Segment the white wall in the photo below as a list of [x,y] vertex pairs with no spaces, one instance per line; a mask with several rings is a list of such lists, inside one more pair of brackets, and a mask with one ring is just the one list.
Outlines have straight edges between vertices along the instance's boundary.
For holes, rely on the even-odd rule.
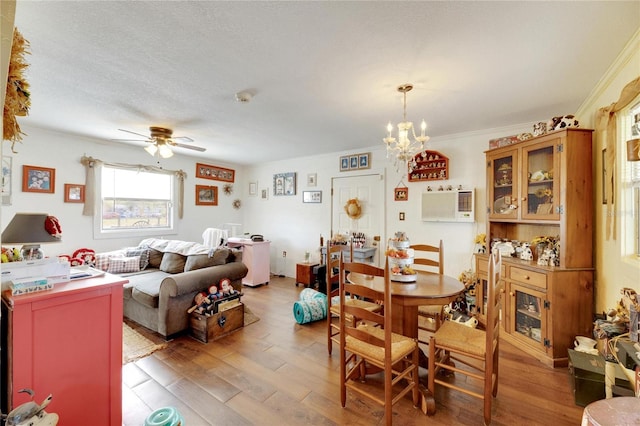
[[[386,188],[385,192],[386,212],[385,234],[389,237],[397,231],[405,231],[412,242],[436,243],[442,238],[445,249],[445,273],[456,276],[463,270],[471,268],[475,234],[485,232],[486,202],[484,151],[488,148],[488,139],[531,131],[532,123],[503,128],[431,139],[429,149],[440,152],[449,158],[450,179],[445,181],[411,182],[404,175],[404,182],[409,188],[408,201],[394,201],[394,189],[403,176],[395,170],[392,160],[386,158],[386,152],[381,142],[367,150],[350,151],[273,162],[247,167],[245,179],[246,183],[257,181],[259,190],[268,188],[269,198],[265,200],[259,195],[244,199],[245,206],[244,232],[264,234],[271,242],[271,272],[295,278],[295,263],[303,261],[306,250],[312,253],[312,260],[319,260],[320,233],[325,239],[330,238],[331,216],[330,192],[331,178],[357,172],[339,172],[339,159],[342,155],[366,152],[371,152],[371,171],[378,171],[385,174]],[[420,217],[420,195],[429,185],[434,189],[441,185],[462,186],[466,188],[476,187],[476,223],[447,223],[421,222]],[[297,196],[273,196],[273,173],[297,172]],[[303,204],[301,195],[303,190],[322,190],[322,204]],[[317,186],[310,188],[306,186],[307,174],[317,173]],[[400,211],[405,212],[405,222],[398,221]],[[282,259],[282,250],[287,252],[287,258]]]
[[[137,245],[141,238],[93,239],[93,218],[82,214],[82,203],[64,203],[64,183],[85,184],[85,170],[79,160],[84,154],[107,162],[118,162],[134,164],[156,165],[156,160],[140,147],[128,146],[113,142],[84,138],[28,126],[20,123],[26,135],[22,144],[16,144],[17,153],[12,153],[5,141],[2,155],[12,157],[12,206],[2,206],[1,212],[2,230],[7,225],[16,212],[41,212],[56,216],[60,221],[63,233],[62,242],[45,245],[43,249],[47,255],[70,254],[78,248],[91,248],[99,252],[115,249],[120,247]],[[237,210],[232,207],[233,199],[243,199],[244,180],[242,167],[231,164],[200,160],[196,158],[176,154],[170,158],[161,160],[161,166],[168,170],[184,170],[187,174],[185,181],[185,199],[184,218],[179,221],[177,234],[163,236],[168,239],[180,239],[201,242],[204,229],[208,227],[217,227],[226,222],[242,222],[244,207]],[[26,165],[55,168],[55,194],[22,192],[22,166]],[[236,170],[236,181],[233,185],[234,190],[231,195],[225,195],[222,190],[224,182],[194,178],[196,161]],[[218,186],[219,206],[195,206],[195,188],[196,184]]]
[[[330,238],[331,214],[330,194],[331,178],[357,172],[339,172],[339,157],[352,152],[344,152],[272,162],[246,167],[178,155],[161,161],[165,169],[186,170],[184,219],[180,221],[178,234],[163,236],[167,238],[200,241],[203,230],[208,227],[217,227],[226,222],[241,223],[243,232],[251,234],[260,233],[271,241],[271,273],[295,277],[295,263],[303,260],[305,251],[311,252],[314,260],[319,260],[319,237]],[[435,243],[442,238],[445,248],[445,273],[455,276],[472,266],[473,240],[477,233],[485,232],[485,165],[484,154],[490,139],[531,130],[531,123],[504,128],[487,130],[432,139],[430,148],[449,157],[450,179],[445,181],[411,182],[404,175],[404,181],[409,188],[408,202],[394,201],[394,189],[403,176],[395,170],[392,160],[387,158],[383,143],[356,152],[371,152],[371,170],[386,174],[386,212],[385,235],[390,236],[397,231],[404,231],[413,242]],[[1,217],[4,228],[16,212],[44,212],[58,217],[63,227],[63,242],[44,246],[47,255],[70,253],[79,248],[86,247],[101,251],[137,244],[141,238],[119,239],[94,239],[92,231],[93,218],[82,216],[82,204],[64,203],[63,187],[65,183],[83,184],[85,171],[79,160],[83,154],[106,161],[148,165],[156,163],[142,148],[74,136],[23,125],[27,135],[15,155],[5,148],[5,154],[13,157],[12,206],[2,206]],[[434,223],[420,221],[420,195],[429,185],[436,188],[440,185],[476,187],[476,223]],[[25,193],[20,190],[23,164],[56,168],[56,189],[54,194]],[[233,195],[223,195],[222,182],[194,178],[195,162],[218,165],[236,170]],[[297,172],[297,195],[273,197],[273,173]],[[195,184],[217,185],[219,189],[219,206],[195,206]],[[324,202],[316,204],[302,202],[302,190],[322,190]],[[307,175],[311,173],[317,173],[317,187],[307,188]],[[258,195],[249,196],[249,182],[258,182]],[[233,199],[240,199],[243,206],[238,210],[232,208]],[[400,211],[405,212],[406,220],[402,222],[397,218]],[[261,189],[267,189],[268,199],[261,199]],[[283,260],[281,252],[287,250],[287,257]]]

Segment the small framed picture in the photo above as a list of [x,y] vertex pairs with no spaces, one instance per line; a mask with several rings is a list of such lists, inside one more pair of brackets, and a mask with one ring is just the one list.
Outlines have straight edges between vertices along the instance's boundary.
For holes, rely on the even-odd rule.
[[282,173],[273,175],[274,183],[274,196],[281,196],[283,195],[288,196],[296,195],[296,172],[290,172],[288,173]]
[[394,191],[394,200],[397,201],[407,201],[408,199],[408,188],[406,187],[396,187]]
[[359,157],[358,164],[358,168],[361,169],[366,169],[370,168],[370,153],[365,153],[363,154],[359,154],[358,159]]
[[251,196],[255,196],[257,195],[257,191],[258,183],[256,182],[250,182],[249,185],[249,195]]
[[358,159],[358,155],[353,155],[349,157],[350,165],[350,169],[354,169],[352,170],[358,169],[358,163],[359,165]]
[[85,185],[75,184],[64,184],[64,202],[71,203],[84,203],[85,199]]
[[55,169],[37,166],[23,165],[23,183],[22,188],[23,192],[55,193]]
[[340,158],[340,171],[348,171],[349,169],[350,162],[349,161],[349,157],[347,156],[343,156],[341,157]]
[[315,187],[317,184],[317,173],[307,174],[307,186],[311,187]]
[[261,190],[261,197],[263,200],[267,200],[268,198],[269,192],[269,188],[265,188]]
[[216,186],[196,185],[196,189],[195,193],[196,199],[196,205],[201,205],[214,206],[218,205],[218,187]]
[[322,201],[322,191],[303,191],[303,203],[321,203]]

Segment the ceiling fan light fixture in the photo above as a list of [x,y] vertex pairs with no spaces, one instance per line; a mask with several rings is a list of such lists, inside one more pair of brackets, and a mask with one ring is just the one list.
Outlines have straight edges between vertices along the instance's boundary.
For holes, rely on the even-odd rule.
[[156,153],[158,149],[155,144],[150,144],[145,147],[144,150],[148,152],[151,156],[155,156]]
[[173,154],[172,150],[165,144],[159,144],[158,151],[159,149],[159,155],[163,158],[169,158],[174,155]]

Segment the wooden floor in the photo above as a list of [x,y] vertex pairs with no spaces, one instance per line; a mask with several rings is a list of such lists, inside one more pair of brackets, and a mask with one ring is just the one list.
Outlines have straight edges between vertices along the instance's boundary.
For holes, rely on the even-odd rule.
[[[326,347],[325,321],[304,325],[297,325],[292,314],[292,306],[302,288],[295,286],[293,279],[273,277],[269,285],[244,289],[243,302],[259,317],[259,321],[215,342],[204,344],[186,336],[173,339],[167,348],[123,367],[123,424],[141,426],[149,414],[157,408],[169,406],[177,408],[188,426],[213,425],[383,425],[382,407],[363,398],[349,395],[345,409],[341,407],[339,393],[339,354],[337,350],[329,358]],[[570,387],[570,377],[566,368],[550,369],[511,345],[501,342],[498,397],[494,399],[492,425],[580,425],[582,408],[575,405]],[[398,425],[482,425],[482,401],[445,389],[436,389],[437,413],[428,417],[413,407],[409,396],[394,406],[394,423]],[[426,370],[421,369],[421,380],[426,386]]]

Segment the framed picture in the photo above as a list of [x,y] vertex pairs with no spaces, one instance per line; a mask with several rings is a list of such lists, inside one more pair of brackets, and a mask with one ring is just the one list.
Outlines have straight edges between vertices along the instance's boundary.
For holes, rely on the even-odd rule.
[[203,205],[214,206],[218,205],[218,187],[216,186],[196,185],[196,205]]
[[317,173],[307,174],[307,186],[311,187],[315,187],[317,184]]
[[349,157],[350,165],[351,166],[349,166],[351,170],[355,170],[358,169],[358,155],[353,155]]
[[200,163],[196,163],[196,177],[205,179],[216,180],[227,182],[234,182],[235,176],[235,172],[234,170],[216,166],[208,165]]
[[407,201],[408,199],[408,188],[406,187],[396,187],[394,191],[394,200],[397,201]]
[[322,191],[303,191],[303,203],[321,203],[322,201]]
[[12,157],[4,156],[2,158],[2,174],[1,189],[2,205],[11,205],[12,169]]
[[280,196],[284,195],[287,196],[291,196],[296,194],[296,172],[290,172],[288,173],[274,174],[274,196]]
[[22,188],[23,192],[55,193],[55,169],[37,166],[23,165],[23,175]]
[[347,156],[344,156],[340,157],[340,171],[348,171],[350,163],[349,162],[349,157]]
[[250,182],[249,185],[249,195],[251,196],[255,196],[257,195],[257,191],[258,183],[256,182]]
[[268,199],[269,189],[267,188],[265,188],[261,190],[261,197],[263,200],[267,200]]
[[366,169],[370,168],[370,153],[364,153],[358,155],[358,169]]
[[371,153],[361,153],[357,154],[345,156],[340,157],[340,171],[348,171],[362,169],[368,169],[371,167],[370,162]]
[[64,184],[64,201],[68,203],[84,203],[85,199],[85,185],[75,184]]

